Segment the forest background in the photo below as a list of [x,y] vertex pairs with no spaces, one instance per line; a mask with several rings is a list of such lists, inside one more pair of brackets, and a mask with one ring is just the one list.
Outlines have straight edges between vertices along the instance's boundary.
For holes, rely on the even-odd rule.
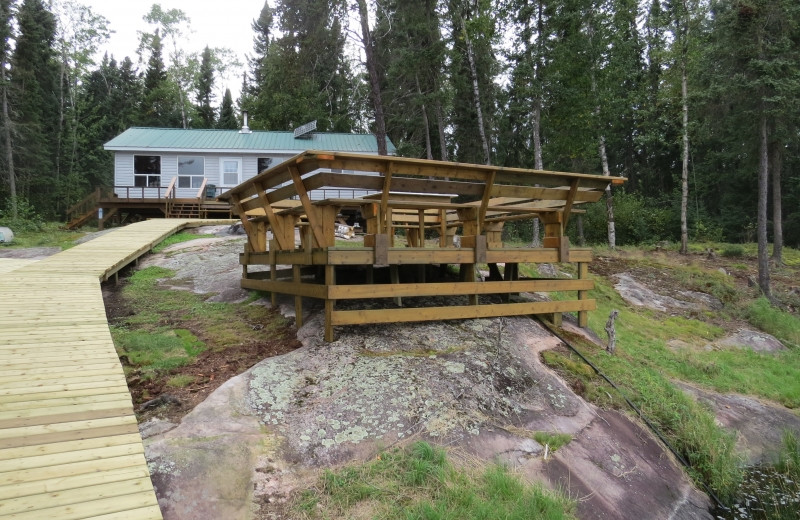
[[[389,136],[403,156],[627,177],[628,181],[613,193],[613,217],[609,226],[611,202],[588,208],[583,232],[589,243],[611,242],[618,245],[662,241],[760,242],[764,263],[769,239],[774,261],[780,262],[782,244],[800,247],[800,2],[791,0],[270,0],[253,17],[253,51],[240,62],[228,48],[183,49],[182,37],[192,26],[184,12],[155,4],[141,22],[139,55],[125,58],[102,53],[111,28],[107,20],[76,0],[0,0],[0,217],[4,219],[62,219],[66,208],[99,186],[113,185],[113,157],[101,145],[129,127],[239,128],[241,110],[248,110],[252,129],[287,130],[316,119],[319,131],[366,132]],[[234,70],[243,70],[240,97],[235,100],[224,86]],[[517,240],[533,240],[533,225],[529,221],[507,229]]]

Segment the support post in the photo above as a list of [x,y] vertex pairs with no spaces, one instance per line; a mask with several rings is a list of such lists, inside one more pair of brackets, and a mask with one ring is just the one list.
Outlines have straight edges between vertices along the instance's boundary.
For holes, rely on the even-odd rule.
[[[578,279],[588,279],[588,263],[580,262],[578,265]],[[584,328],[588,327],[588,311],[578,311],[578,323],[579,327]],[[588,291],[578,291],[578,300],[586,300],[588,297]]]
[[[299,329],[302,327],[303,323],[302,296],[296,294],[294,298],[295,300],[296,328]],[[296,285],[298,285],[302,282],[301,275],[301,264],[293,264],[292,268],[293,270],[293,280]]]
[[[335,300],[326,298],[325,301],[325,320],[324,339],[326,342],[330,342],[334,341],[334,331],[332,321],[332,314],[335,307]],[[324,269],[325,271],[325,286],[328,287],[335,285],[335,267],[332,265],[325,265]]]

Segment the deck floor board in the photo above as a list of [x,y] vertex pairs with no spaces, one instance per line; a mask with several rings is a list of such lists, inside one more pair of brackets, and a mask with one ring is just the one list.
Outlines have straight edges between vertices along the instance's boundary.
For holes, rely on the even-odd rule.
[[150,478],[128,388],[109,330],[100,285],[170,235],[185,228],[219,223],[223,221],[190,219],[161,219],[136,223],[111,232],[63,252],[38,261],[0,259],[0,359],[0,519],[20,518],[101,519],[153,520],[162,518]]

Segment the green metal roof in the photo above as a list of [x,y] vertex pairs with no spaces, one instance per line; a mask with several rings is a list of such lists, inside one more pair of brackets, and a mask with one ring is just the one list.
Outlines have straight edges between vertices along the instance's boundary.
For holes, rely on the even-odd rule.
[[[253,131],[249,133],[242,133],[238,130],[185,129],[132,127],[105,144],[104,149],[114,151],[200,151],[213,152],[256,151],[282,151],[296,153],[310,149],[362,153],[377,153],[377,139],[373,134],[313,133],[301,138],[295,138],[293,132],[273,131]],[[387,137],[387,147],[390,154],[396,154],[396,148]]]

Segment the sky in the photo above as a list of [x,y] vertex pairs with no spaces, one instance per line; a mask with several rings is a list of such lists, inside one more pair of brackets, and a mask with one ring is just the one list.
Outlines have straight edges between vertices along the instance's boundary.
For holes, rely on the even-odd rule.
[[[234,51],[240,61],[245,64],[245,54],[252,54],[254,34],[251,27],[253,20],[257,19],[264,4],[264,0],[124,0],[78,0],[78,2],[91,7],[95,13],[103,16],[109,20],[109,27],[113,32],[101,55],[106,51],[120,61],[127,55],[137,63],[138,31],[148,31],[151,27],[142,19],[154,3],[159,3],[163,10],[180,9],[190,18],[192,33],[187,36],[182,46],[186,52],[201,52],[206,45],[210,47],[226,47]],[[235,99],[241,86],[241,74],[235,74],[229,78],[227,85],[216,85],[218,90],[231,89]]]

